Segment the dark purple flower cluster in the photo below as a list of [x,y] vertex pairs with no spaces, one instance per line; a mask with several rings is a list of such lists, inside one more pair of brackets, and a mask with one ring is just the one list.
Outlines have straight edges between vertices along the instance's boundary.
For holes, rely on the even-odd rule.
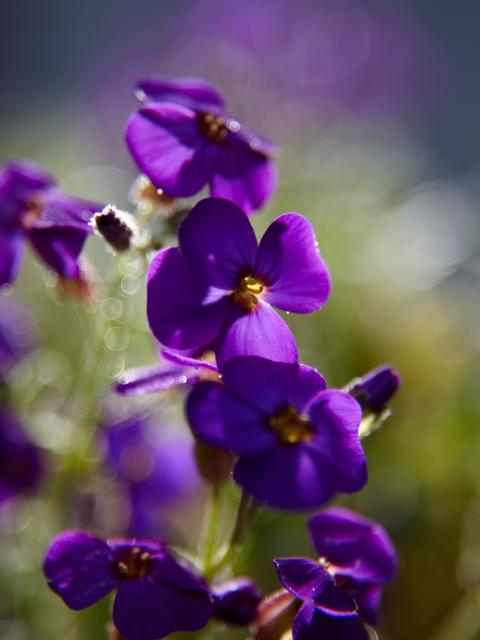
[[[244,492],[230,547],[219,561],[211,550],[205,553],[204,568],[211,584],[162,542],[133,538],[106,541],[84,532],[65,532],[54,538],[43,565],[49,585],[71,609],[82,610],[115,590],[113,624],[126,640],[155,640],[177,631],[197,631],[213,617],[226,623],[262,628],[258,615],[261,593],[249,578],[235,578],[216,584],[248,518],[258,504],[285,510],[318,509],[338,493],[359,491],[367,482],[367,461],[360,441],[365,418],[383,415],[401,380],[390,367],[376,369],[343,390],[329,388],[319,371],[300,363],[295,337],[278,311],[306,314],[322,309],[330,294],[330,277],[311,224],[300,214],[288,212],[275,219],[258,242],[248,215],[265,203],[276,187],[276,171],[272,161],[273,145],[229,116],[219,92],[200,80],[148,80],[137,85],[143,105],[127,122],[126,138],[131,154],[156,195],[170,199],[192,196],[208,184],[212,196],[196,203],[178,227],[178,246],[161,249],[151,260],[147,276],[147,316],[152,333],[161,346],[162,364],[126,372],[116,383],[116,392],[129,397],[184,387],[189,390],[185,412],[197,446],[197,465],[216,493],[233,466],[233,479]],[[387,533],[377,524],[344,509],[334,509],[312,516],[308,525],[319,559],[281,558],[273,561],[281,583],[298,610],[292,628],[293,640],[367,640],[366,623],[375,624],[382,588],[395,574],[396,556]],[[84,242],[92,213],[102,207],[60,194],[40,169],[24,165],[9,165],[0,179],[0,210],[4,210],[0,239],[13,257],[19,240],[27,236],[43,259],[61,276],[79,278],[77,259]],[[131,533],[153,535],[152,503],[165,504],[178,487],[164,455],[164,441],[148,436],[142,413],[104,429],[107,460],[129,492],[134,512]],[[129,251],[133,232],[110,205],[94,218],[97,231],[119,251]],[[16,265],[0,260],[3,283],[12,280]],[[214,451],[221,457],[221,473],[205,472]],[[165,245],[152,241],[135,247],[148,257],[149,251]],[[184,476],[188,466],[186,457],[172,457]]]

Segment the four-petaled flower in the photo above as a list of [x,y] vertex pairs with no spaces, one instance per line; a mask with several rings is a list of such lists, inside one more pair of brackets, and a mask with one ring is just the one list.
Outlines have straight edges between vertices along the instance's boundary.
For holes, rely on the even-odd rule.
[[94,212],[104,208],[101,204],[84,200],[65,194],[56,188],[54,179],[40,167],[24,161],[17,161],[9,164],[0,171],[0,286],[13,281],[18,273],[24,241],[26,237],[41,259],[63,278],[76,279],[81,276],[78,258],[87,236],[92,230],[88,223]]
[[147,278],[147,315],[152,332],[161,343],[173,349],[202,349],[214,346],[220,369],[229,358],[240,355],[257,355],[278,361],[295,362],[299,359],[296,344],[288,325],[271,307],[297,313],[309,313],[321,308],[328,298],[330,287],[328,270],[318,251],[313,228],[306,219],[295,213],[287,213],[279,217],[270,225],[259,244],[249,220],[235,204],[222,199],[207,198],[197,204],[179,228],[179,248],[167,248],[157,253],[150,266]]
[[270,156],[276,152],[276,146],[264,138],[253,132],[227,114],[224,101],[217,91],[200,80],[188,80],[166,81],[151,79],[139,82],[137,94],[148,103],[129,118],[126,130],[126,140],[135,161],[142,172],[169,197],[184,197],[193,195],[209,184],[211,195],[227,198],[249,212],[261,207],[274,191],[277,183],[277,173]]
[[204,627],[213,613],[208,589],[202,578],[191,568],[177,558],[172,556],[164,543],[150,540],[122,539],[104,541],[88,533],[72,531],[59,534],[52,542],[44,561],[44,571],[51,589],[61,597],[69,608],[76,610],[86,609],[117,588],[113,609],[113,623],[127,640],[157,640],[175,631],[194,631]]
[[338,390],[327,390],[324,379],[316,370],[304,365],[280,363],[253,356],[232,359],[222,371],[223,384],[204,382],[197,385],[188,398],[186,410],[191,427],[196,437],[213,445],[231,450],[239,456],[234,471],[234,479],[248,494],[272,507],[288,509],[303,509],[319,507],[329,500],[336,491],[350,492],[359,490],[366,482],[367,477],[365,456],[358,437],[358,429],[361,418],[361,407],[349,394]]
[[309,531],[319,560],[316,562],[308,558],[281,558],[273,560],[282,586],[303,603],[293,623],[293,640],[316,640],[323,637],[333,640],[368,640],[369,636],[361,621],[375,625],[381,597],[382,586],[394,577],[397,564],[396,552],[386,531],[379,525],[355,513],[343,508],[334,508],[313,516],[309,521]]

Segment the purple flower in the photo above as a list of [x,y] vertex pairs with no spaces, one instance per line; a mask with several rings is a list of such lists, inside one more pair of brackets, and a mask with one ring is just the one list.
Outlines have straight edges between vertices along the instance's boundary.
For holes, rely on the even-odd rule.
[[316,562],[308,558],[282,558],[273,560],[282,586],[303,603],[293,623],[293,640],[314,640],[320,636],[335,640],[368,640],[369,636],[361,621],[375,624],[380,602],[382,586],[393,578],[397,567],[396,553],[387,532],[379,525],[355,513],[343,508],[334,508],[313,516],[309,521],[310,534],[319,560]]
[[387,407],[391,399],[397,391],[401,383],[401,376],[389,365],[382,365],[368,372],[361,378],[354,380],[348,390],[350,394],[356,398],[361,405],[364,411],[376,414],[381,414]]
[[259,357],[237,357],[228,363],[222,372],[223,384],[208,382],[197,385],[188,398],[186,411],[194,436],[213,445],[231,450],[239,456],[234,469],[234,479],[249,495],[273,507],[285,509],[305,509],[318,507],[326,502],[338,491],[351,492],[359,490],[366,482],[367,477],[365,456],[358,437],[358,429],[361,418],[361,408],[349,394],[336,390],[326,390],[325,380],[316,370],[304,365],[273,362]]
[[88,533],[72,531],[59,534],[52,542],[45,559],[44,570],[50,588],[62,598],[68,607],[74,610],[81,610],[90,606],[117,588],[113,609],[113,623],[127,640],[157,640],[176,631],[194,631],[203,627],[211,617],[212,608],[207,587],[202,578],[181,560],[171,555],[164,543],[150,540],[122,539],[104,541]]
[[0,379],[5,378],[13,367],[25,356],[33,350],[37,335],[37,328],[34,318],[24,308],[19,301],[15,300],[11,297],[0,296]]
[[132,512],[128,531],[129,535],[140,536],[154,536],[168,528],[169,508],[184,504],[198,492],[200,485],[200,480],[196,467],[193,452],[193,443],[189,433],[172,433],[159,428],[157,421],[158,414],[139,413],[120,420],[107,422],[103,427],[102,432],[105,448],[105,461],[116,474],[116,479],[124,485],[130,497]]
[[30,440],[20,423],[10,410],[1,406],[0,411],[0,503],[1,503],[26,493],[34,492],[38,488],[44,469],[39,448]]
[[313,228],[306,219],[295,213],[286,213],[270,224],[259,245],[249,220],[235,204],[222,199],[207,198],[197,204],[179,228],[179,248],[168,248],[159,252],[152,261],[147,276],[147,315],[153,333],[160,342],[173,349],[201,349],[214,346],[220,368],[229,359],[238,355],[258,355],[279,361],[296,362],[298,358],[296,343],[286,323],[273,309],[271,305],[286,311],[309,313],[321,308],[328,298],[330,283],[327,267],[319,254]]
[[104,207],[100,204],[79,199],[63,193],[56,188],[54,179],[41,168],[25,161],[10,162],[0,173],[0,285],[11,282],[17,277],[24,242],[27,237],[39,257],[52,269],[64,278],[80,278],[80,270],[77,260],[87,236],[92,230],[87,223],[93,213]]
[[225,198],[234,202],[248,213],[262,206],[275,190],[277,182],[277,172],[269,156],[276,151],[276,147],[227,114],[224,101],[217,91],[200,80],[183,79],[169,82],[155,79],[149,79],[138,83],[139,95],[148,103],[129,118],[126,130],[126,140],[135,161],[140,169],[157,188],[161,188],[167,196],[178,197],[192,196],[209,184],[211,195]]
[[178,387],[194,385],[203,379],[218,379],[218,369],[214,361],[214,352],[208,351],[198,355],[194,350],[194,357],[188,353],[175,352],[167,349],[162,349],[161,354],[168,364],[164,363],[128,370],[120,376],[115,385],[115,391],[121,395],[128,396],[142,395],[165,391]]
[[242,577],[236,577],[211,587],[213,602],[213,615],[217,618],[234,625],[248,625],[252,623],[255,618],[258,606],[262,598],[262,594],[256,585],[250,578]]

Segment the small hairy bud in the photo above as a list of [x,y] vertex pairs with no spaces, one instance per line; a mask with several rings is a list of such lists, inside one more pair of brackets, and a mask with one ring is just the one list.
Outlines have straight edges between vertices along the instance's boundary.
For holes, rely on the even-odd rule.
[[118,210],[114,205],[108,205],[100,212],[95,213],[90,223],[96,232],[103,237],[108,244],[118,252],[123,252],[130,249],[132,237],[134,236],[135,224],[134,218],[129,213]]

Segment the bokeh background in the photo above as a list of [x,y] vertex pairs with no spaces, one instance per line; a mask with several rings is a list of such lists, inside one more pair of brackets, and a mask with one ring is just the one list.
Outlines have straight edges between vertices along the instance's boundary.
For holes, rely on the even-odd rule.
[[[21,0],[0,0],[0,152],[3,160],[22,155],[49,167],[68,192],[129,208],[127,193],[137,173],[123,142],[123,123],[136,104],[132,89],[136,79],[149,74],[200,76],[220,87],[234,113],[281,144],[279,192],[254,222],[259,232],[279,213],[296,210],[312,220],[334,281],[333,295],[324,310],[312,316],[288,319],[297,336],[303,361],[318,367],[332,386],[340,386],[381,362],[390,362],[401,372],[403,383],[386,426],[365,441],[371,480],[361,493],[338,501],[380,521],[391,532],[401,559],[400,573],[385,595],[381,640],[472,640],[480,637],[480,394],[478,388],[480,337],[480,163],[480,88],[478,77],[480,7],[474,2],[322,0],[84,0],[80,2]],[[69,611],[43,584],[41,560],[51,535],[66,527],[89,527],[104,535],[120,534],[135,524],[134,488],[141,497],[143,524],[191,551],[198,543],[207,497],[191,463],[189,434],[184,427],[179,396],[157,396],[140,403],[112,400],[107,391],[125,367],[156,362],[156,352],[145,322],[143,274],[134,260],[123,259],[118,300],[108,296],[94,311],[59,302],[51,276],[28,257],[19,282],[1,295],[22,300],[36,326],[36,349],[9,374],[14,403],[29,433],[42,450],[47,469],[39,494],[3,503],[0,510],[0,636],[9,640],[106,638],[107,601],[80,615]],[[254,574],[265,591],[277,588],[271,562],[273,556],[311,554],[303,518],[264,511],[260,514],[235,570]],[[137,469],[116,464],[126,416],[141,409],[149,462]],[[113,278],[113,258],[94,237],[86,247],[89,267],[106,281]],[[221,538],[228,533],[238,495],[234,488],[224,491]],[[94,434],[99,423],[117,424],[114,436]],[[218,628],[210,637],[245,637]],[[92,344],[102,357],[92,365]],[[126,438],[139,445],[135,429]]]

